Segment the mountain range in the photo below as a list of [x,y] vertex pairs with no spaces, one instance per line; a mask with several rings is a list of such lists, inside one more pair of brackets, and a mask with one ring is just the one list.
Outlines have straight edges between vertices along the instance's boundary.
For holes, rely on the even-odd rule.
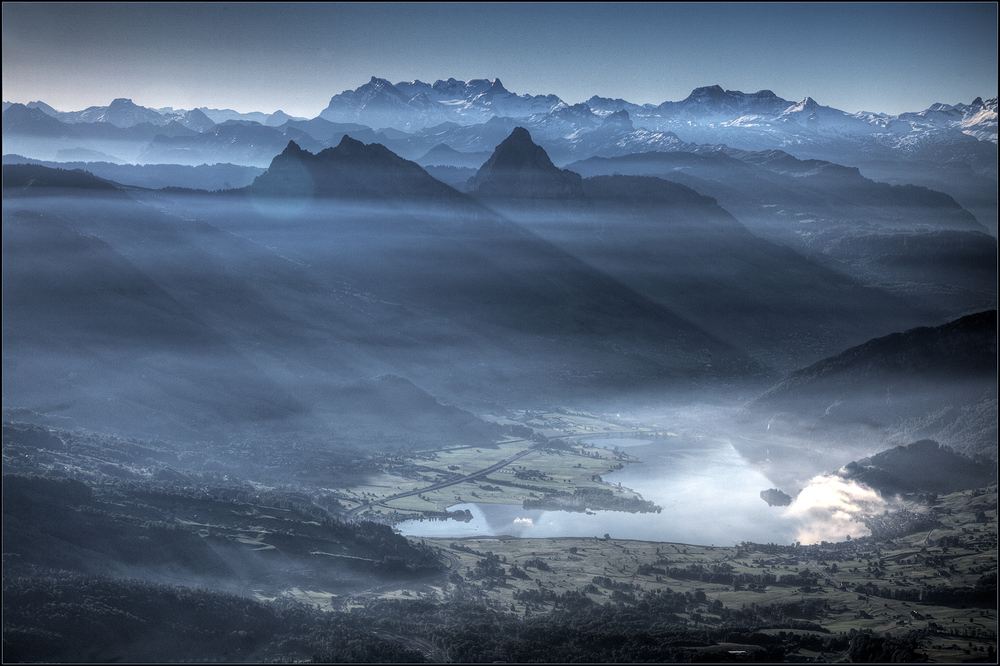
[[[400,156],[429,166],[478,167],[478,157],[429,162],[420,158],[442,144],[461,153],[489,153],[517,126],[525,127],[559,167],[589,157],[613,157],[652,151],[666,152],[735,149],[750,151],[783,150],[800,159],[818,159],[861,169],[864,176],[888,183],[921,185],[949,193],[995,233],[997,160],[997,99],[977,99],[968,104],[935,104],[927,109],[892,116],[875,112],[846,113],[807,98],[800,101],[785,100],[769,90],[747,93],[710,86],[697,88],[683,101],[641,105],[597,96],[573,106],[552,95],[519,95],[508,91],[498,79],[415,81],[394,83],[374,77],[368,83],[333,96],[327,108],[311,121],[283,114],[210,109],[149,109],[125,99],[75,112],[59,112],[40,100],[26,105],[4,102],[3,136],[6,152],[41,160],[57,159],[57,152],[86,150],[104,154],[113,162],[198,164],[220,162],[263,168],[292,140],[312,153],[336,145],[345,133],[365,143],[379,142]],[[241,130],[219,128],[234,121],[242,124]]]
[[[5,392],[23,408],[127,428],[139,418],[192,433],[221,417],[226,427],[245,427],[250,414],[313,434],[334,423],[375,422],[375,415],[346,418],[339,398],[347,388],[381,375],[398,376],[448,404],[495,404],[515,394],[525,401],[701,391],[715,382],[738,394],[870,339],[996,307],[996,272],[995,206],[997,145],[986,129],[997,101],[936,107],[910,115],[845,114],[808,100],[794,104],[768,91],[746,94],[708,86],[679,102],[640,106],[596,97],[571,107],[553,96],[514,95],[497,80],[391,83],[374,77],[368,84],[336,96],[320,117],[305,121],[274,113],[255,120],[228,111],[144,109],[126,99],[66,116],[42,103],[4,105],[5,151],[4,165],[5,351]],[[58,154],[108,157],[101,163],[42,161]],[[890,170],[899,184],[871,177],[874,167]],[[40,246],[55,249],[43,263],[31,258]],[[718,140],[745,131],[742,148]],[[908,143],[886,138],[905,126]],[[809,155],[824,152],[848,158],[840,162]],[[117,154],[146,165],[111,163]],[[914,183],[921,179],[943,183],[939,190]],[[181,386],[197,387],[194,405]],[[206,353],[212,363],[191,362]]]

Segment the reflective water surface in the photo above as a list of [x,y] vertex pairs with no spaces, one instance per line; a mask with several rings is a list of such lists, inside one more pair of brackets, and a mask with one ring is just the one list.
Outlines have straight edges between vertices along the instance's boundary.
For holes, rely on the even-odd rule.
[[592,536],[675,542],[705,545],[732,545],[741,541],[789,543],[795,540],[801,524],[787,515],[789,507],[770,507],[760,497],[760,492],[774,485],[742,458],[727,440],[686,441],[681,438],[645,443],[634,440],[591,440],[592,444],[624,448],[643,462],[603,476],[606,481],[631,488],[663,508],[661,513],[638,514],[597,510],[593,515],[554,511],[526,510],[517,505],[463,504],[452,506],[451,510],[470,510],[474,519],[467,523],[456,521],[407,521],[396,526],[406,536],[448,537],[508,535],[522,537]]

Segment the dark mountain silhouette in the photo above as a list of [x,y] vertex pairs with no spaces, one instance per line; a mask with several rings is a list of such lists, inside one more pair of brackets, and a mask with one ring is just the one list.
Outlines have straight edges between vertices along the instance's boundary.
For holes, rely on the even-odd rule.
[[929,493],[944,494],[988,486],[996,483],[996,464],[979,463],[940,446],[937,441],[926,439],[904,446],[898,446],[847,465],[837,473],[844,478],[862,483],[887,496],[905,493]]
[[930,437],[966,455],[983,454],[996,459],[997,413],[997,311],[993,310],[970,315],[937,327],[921,327],[875,339],[792,373],[747,405],[745,417],[758,424],[753,430],[772,438],[805,435],[831,443],[845,439],[882,445]]
[[434,178],[460,191],[464,191],[467,183],[470,178],[475,175],[477,169],[471,168],[447,166],[424,166],[424,169]]
[[755,405],[807,393],[811,386],[841,382],[847,386],[868,383],[876,380],[899,379],[961,380],[995,376],[997,371],[997,311],[993,310],[966,316],[938,327],[921,327],[875,339],[793,373],[755,400]]
[[576,173],[556,168],[544,150],[532,141],[530,133],[522,127],[516,127],[506,139],[498,146],[492,155],[468,183],[467,190],[480,197],[524,198],[529,199],[550,199],[578,197],[582,195],[582,178]]
[[284,151],[273,159],[267,171],[256,179],[248,190],[255,195],[277,196],[359,198],[407,197],[419,199],[432,199],[451,195],[452,189],[434,179],[417,164],[401,158],[379,144],[366,145],[345,135],[336,147],[326,149],[314,155],[302,149],[294,142],[289,142]]

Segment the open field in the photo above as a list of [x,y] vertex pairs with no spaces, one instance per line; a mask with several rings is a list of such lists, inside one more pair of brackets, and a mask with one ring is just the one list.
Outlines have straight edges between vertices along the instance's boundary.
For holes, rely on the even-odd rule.
[[[335,519],[353,506],[370,505],[388,523],[406,514],[429,514],[460,500],[519,503],[561,490],[612,489],[596,477],[617,466],[635,463],[625,452],[579,444],[564,432],[563,443],[511,439],[491,447],[452,447],[357,462],[356,485],[278,488],[214,471],[198,471],[202,458],[158,444],[62,433],[46,438],[43,431],[7,426],[5,440],[5,494],[20,513],[5,516],[5,543],[12,556],[57,569],[92,571],[115,561],[123,576],[187,586],[208,584],[259,601],[296,602],[325,617],[344,611],[363,624],[385,612],[414,620],[386,620],[383,637],[429,654],[427,626],[444,631],[434,645],[443,650],[459,634],[469,603],[514,628],[578,626],[594,613],[605,612],[616,630],[629,637],[629,613],[643,617],[651,636],[676,638],[682,659],[783,649],[784,658],[842,662],[856,632],[869,631],[879,641],[894,641],[938,663],[988,659],[996,648],[997,486],[906,502],[889,515],[868,517],[874,536],[809,546],[742,543],[731,548],[593,537],[537,539],[491,538],[405,540],[385,525]],[[435,485],[439,488],[386,501],[390,497]],[[292,449],[302,466],[309,455]],[[163,561],[163,552],[173,553],[175,564]],[[466,478],[504,463],[486,475]]]
[[[900,637],[920,636],[920,649],[934,661],[955,662],[986,655],[997,639],[997,610],[995,602],[997,551],[996,486],[988,491],[969,491],[942,497],[934,507],[909,507],[938,521],[940,526],[884,542],[870,538],[811,546],[740,545],[734,548],[596,538],[515,539],[511,538],[425,539],[457,561],[457,572],[499,608],[526,618],[554,611],[567,593],[583,593],[593,604],[641,603],[642,594],[658,590],[688,593],[697,601],[686,610],[687,622],[709,626],[723,623],[724,609],[775,608],[785,618],[807,621],[817,625],[804,633],[826,635],[869,630],[881,635]],[[797,655],[827,661],[837,656],[802,648]],[[496,558],[505,575],[488,575],[483,563]],[[442,595],[450,593],[448,584],[435,589]]]
[[627,489],[615,488],[601,481],[600,476],[640,460],[618,449],[591,445],[590,440],[632,438],[639,439],[669,436],[666,432],[610,422],[596,416],[568,410],[548,412],[519,412],[503,418],[493,417],[495,423],[530,426],[540,438],[536,441],[510,438],[493,446],[452,446],[405,456],[338,492],[352,516],[396,521],[414,517],[439,515],[452,505],[468,502],[519,505],[552,493],[572,493],[579,490],[611,489],[617,497],[627,500],[642,500],[639,495]]

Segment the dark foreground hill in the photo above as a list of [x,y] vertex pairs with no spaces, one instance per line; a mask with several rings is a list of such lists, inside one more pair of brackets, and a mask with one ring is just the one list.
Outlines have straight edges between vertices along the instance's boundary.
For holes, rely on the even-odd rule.
[[938,327],[921,327],[875,339],[793,373],[748,404],[744,413],[747,436],[776,447],[783,437],[807,439],[832,448],[848,442],[879,448],[930,437],[964,455],[983,455],[996,460],[997,414],[997,312],[993,310],[966,316]]
[[996,482],[996,464],[983,464],[959,455],[931,440],[922,440],[906,446],[900,446],[848,464],[838,473],[844,478],[862,483],[877,490],[885,496],[908,493],[929,493],[942,494],[984,487]]

